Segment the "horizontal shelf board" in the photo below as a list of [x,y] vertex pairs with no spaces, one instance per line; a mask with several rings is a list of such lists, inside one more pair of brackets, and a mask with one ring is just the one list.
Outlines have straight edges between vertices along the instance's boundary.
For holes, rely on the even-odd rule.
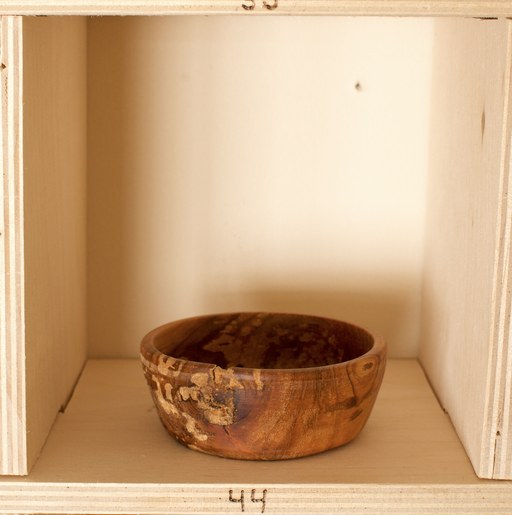
[[380,394],[367,426],[355,441],[341,448],[315,456],[282,462],[252,462],[223,459],[192,451],[180,445],[167,434],[159,422],[145,383],[138,360],[89,360],[66,412],[59,415],[40,458],[28,478],[6,478],[0,482],[0,513],[29,512],[50,513],[170,513],[239,513],[241,503],[229,502],[229,490],[233,489],[233,498],[239,498],[243,488],[248,512],[260,512],[261,505],[250,501],[252,488],[258,500],[266,488],[266,512],[295,513],[371,512],[444,513],[465,513],[506,512],[512,503],[512,483],[478,480],[447,416],[440,407],[431,391],[421,368],[415,360],[390,360]]
[[[475,0],[471,1],[455,0],[286,0],[279,0],[277,8],[270,10],[263,5],[263,0],[255,0],[255,9],[245,10],[242,5],[252,5],[251,0],[224,0],[220,1],[206,0],[120,0],[116,2],[105,0],[91,0],[87,1],[73,0],[2,0],[0,8],[0,14],[79,14],[92,15],[97,14],[128,15],[159,14],[240,14],[252,15],[264,13],[269,14],[289,14],[306,15],[329,14],[378,16],[382,15],[397,16],[464,16],[487,17],[507,17],[512,15],[512,4],[507,0],[489,1]],[[274,5],[274,0],[269,0],[266,5]]]
[[[261,513],[262,504],[250,501],[251,490],[255,488],[255,499],[261,498],[263,488],[267,489],[265,500],[265,513],[349,513],[353,514],[384,513],[414,513],[418,514],[449,513],[510,513],[510,486],[502,483],[487,486],[485,492],[462,485],[436,486],[349,485],[332,487],[325,485],[277,485],[270,488],[264,485],[241,485],[233,490],[233,498],[239,498],[242,487],[248,502],[244,510],[248,513]],[[234,485],[197,485],[186,487],[178,485],[74,485],[70,488],[54,484],[44,484],[37,490],[14,489],[0,492],[1,513],[17,513],[21,511],[33,513],[48,513],[49,508],[53,513],[86,514],[90,513],[117,514],[133,514],[142,512],[146,514],[207,513],[241,513],[240,503],[230,502],[229,491]]]
[[478,481],[446,414],[442,411],[433,395],[420,367],[415,360],[390,360],[376,405],[367,425],[359,437],[348,446],[299,460],[275,462],[252,462],[222,459],[189,450],[170,437],[160,424],[140,367],[138,360],[90,360],[65,414],[59,416],[42,454],[31,475],[33,481],[99,482],[191,483],[244,482],[257,483],[371,483],[384,481],[388,483],[470,483]]
[[32,481],[101,482],[128,483],[134,482],[157,483],[294,483],[458,483],[465,484],[477,481],[469,461],[447,416],[439,406],[417,362],[413,360],[389,360],[383,386],[368,424],[359,437],[349,445],[317,455],[297,460],[274,462],[253,462],[223,459],[193,451],[181,445],[168,435],[159,421],[141,370],[139,360],[91,360],[87,364],[74,396],[65,413],[59,416],[42,454],[31,474]]

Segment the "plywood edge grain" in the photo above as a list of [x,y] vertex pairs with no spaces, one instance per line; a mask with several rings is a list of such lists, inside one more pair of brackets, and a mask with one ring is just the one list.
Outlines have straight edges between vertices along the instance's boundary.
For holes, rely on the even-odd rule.
[[512,179],[511,149],[512,141],[512,21],[507,20],[508,39],[506,68],[503,87],[504,91],[502,146],[500,165],[500,177],[497,220],[496,255],[493,283],[493,318],[491,330],[485,411],[480,463],[480,476],[498,479],[512,479],[512,420],[510,412],[512,407],[512,329],[510,317],[512,306],[512,269],[510,261],[512,254]]
[[0,22],[1,42],[1,82],[2,86],[0,107],[1,133],[1,149],[2,177],[0,181],[0,474],[10,474],[19,475],[27,473],[25,374],[24,261],[23,172],[22,113],[22,27],[20,18],[12,17],[3,17]]
[[3,0],[0,4],[0,14],[46,15],[44,14],[110,15],[218,14],[244,14],[248,15],[261,14],[325,15],[370,16],[452,16],[475,17],[505,17],[512,16],[512,4],[507,0],[490,1],[424,0],[273,0],[266,1],[260,0],[168,0],[157,1],[143,0],[121,0],[116,2],[105,0],[91,0],[87,1],[73,0]]
[[[9,483],[0,486],[0,513],[18,513],[91,514],[95,513],[132,514],[224,513],[337,513],[366,514],[371,513],[464,514],[469,512],[480,513],[509,513],[512,500],[512,486],[507,483],[490,484],[484,481],[474,485],[398,485],[376,484],[334,485],[312,484],[253,484],[237,483],[195,484],[73,483]],[[244,503],[242,511],[242,495]]]

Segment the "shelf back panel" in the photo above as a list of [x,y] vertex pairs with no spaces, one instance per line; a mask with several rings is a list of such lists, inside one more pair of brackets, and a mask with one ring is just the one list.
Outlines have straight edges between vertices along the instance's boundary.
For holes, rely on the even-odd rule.
[[393,357],[415,357],[418,351],[431,70],[432,20],[319,18],[209,18],[195,17],[95,18],[89,20],[88,203],[88,298],[89,352],[93,357],[137,357],[139,342],[147,331],[171,320],[203,313],[248,310],[303,312],[347,320],[384,335]]

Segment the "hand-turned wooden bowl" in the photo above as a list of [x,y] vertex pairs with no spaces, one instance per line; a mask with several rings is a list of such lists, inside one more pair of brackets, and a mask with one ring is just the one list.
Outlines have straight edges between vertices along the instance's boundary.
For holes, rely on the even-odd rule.
[[268,460],[287,459],[318,453],[344,444],[356,437],[366,423],[378,392],[385,369],[386,347],[383,340],[358,327],[344,322],[313,316],[271,313],[231,313],[197,317],[176,321],[153,330],[142,340],[141,353],[143,369],[161,420],[169,433],[189,448],[229,458]]

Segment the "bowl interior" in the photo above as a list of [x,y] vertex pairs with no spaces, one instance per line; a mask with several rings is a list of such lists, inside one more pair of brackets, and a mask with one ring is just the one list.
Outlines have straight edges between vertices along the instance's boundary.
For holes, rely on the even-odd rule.
[[175,358],[217,365],[224,368],[235,367],[270,369],[283,369],[317,367],[334,364],[354,359],[368,352],[374,346],[374,340],[371,334],[362,329],[347,323],[326,318],[303,315],[266,313],[232,313],[228,314],[205,316],[182,320],[166,326],[155,336],[153,343],[160,352]]

